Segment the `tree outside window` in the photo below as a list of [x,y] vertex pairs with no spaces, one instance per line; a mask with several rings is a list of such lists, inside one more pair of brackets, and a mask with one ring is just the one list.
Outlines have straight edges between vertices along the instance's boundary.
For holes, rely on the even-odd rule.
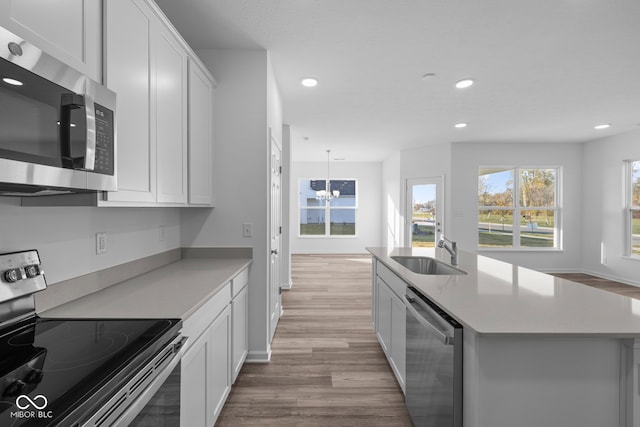
[[484,167],[479,169],[478,182],[478,226],[479,248],[559,248],[558,235],[559,204],[557,199],[559,168],[492,167]]
[[327,189],[327,181],[323,179],[301,179],[299,183],[299,236],[356,236],[357,192],[357,180],[330,180],[330,191],[339,191],[339,197],[328,200],[316,198],[317,192]]

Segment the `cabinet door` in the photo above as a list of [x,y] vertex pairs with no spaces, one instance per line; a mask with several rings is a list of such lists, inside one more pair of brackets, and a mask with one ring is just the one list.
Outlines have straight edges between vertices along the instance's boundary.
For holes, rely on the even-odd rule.
[[210,406],[211,419],[209,421],[208,425],[213,426],[222,409],[231,387],[230,372],[230,308],[228,305],[211,325],[210,329],[212,348],[210,363],[211,368],[208,375],[211,381],[211,393],[208,402]]
[[231,306],[232,314],[232,382],[235,382],[246,358],[248,351],[248,288],[246,285],[234,299]]
[[183,357],[181,361],[181,406],[180,414],[181,426],[206,427],[213,425],[209,422],[208,406],[207,406],[211,399],[210,388],[207,372],[212,369],[211,362],[212,358],[211,337],[210,333],[207,331],[192,345]]
[[189,65],[189,151],[188,155],[189,161],[189,204],[196,205],[211,206],[213,202],[213,174],[212,167],[213,163],[214,95],[214,83],[208,75],[196,61],[190,60]]
[[391,291],[388,287],[379,277],[377,280],[378,287],[377,304],[377,335],[384,352],[389,356],[391,340],[391,298],[392,296]]
[[151,57],[152,34],[157,31],[155,18],[145,2],[140,0],[104,1],[105,59],[105,85],[117,93],[117,169],[118,191],[108,193],[107,199],[111,201],[124,202],[156,202],[156,144],[151,142],[156,130],[152,128],[151,108],[156,96],[151,89],[155,86],[155,75]]
[[405,384],[406,362],[405,358],[406,350],[406,307],[403,300],[393,294],[391,296],[391,339],[390,358],[394,372],[403,391],[405,390]]
[[186,203],[187,199],[187,55],[185,50],[168,30],[162,27],[154,38],[155,64],[155,76],[156,80],[155,95],[157,162],[157,201],[164,203]]
[[102,49],[101,40],[101,17],[100,2],[92,0],[59,0],[53,1],[31,0],[0,0],[0,25],[98,82],[102,82],[101,61]]

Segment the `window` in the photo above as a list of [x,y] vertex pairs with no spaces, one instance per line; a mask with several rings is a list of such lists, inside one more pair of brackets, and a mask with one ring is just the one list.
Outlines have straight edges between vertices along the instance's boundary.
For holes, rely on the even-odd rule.
[[627,251],[628,255],[636,256],[640,256],[640,161],[627,161],[627,198],[627,211],[628,219],[627,223],[628,247]]
[[299,183],[299,236],[356,236],[357,184],[355,180],[330,180],[330,192],[339,191],[339,196],[329,201],[315,197],[318,191],[326,190],[327,181],[323,179],[316,180],[312,179],[301,179]]
[[559,249],[559,208],[558,193],[560,168],[484,167],[479,169],[478,184],[478,235],[480,248]]

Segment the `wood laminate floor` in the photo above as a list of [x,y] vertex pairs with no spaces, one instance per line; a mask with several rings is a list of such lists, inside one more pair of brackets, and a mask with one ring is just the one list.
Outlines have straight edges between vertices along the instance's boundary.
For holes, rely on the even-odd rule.
[[408,427],[412,426],[405,404],[403,394],[376,339],[371,323],[371,256],[360,255],[293,255],[292,260],[292,289],[282,293],[284,312],[273,339],[271,363],[265,364],[244,364],[215,427],[260,426],[291,426],[320,427],[361,426]]
[[640,287],[626,284],[601,278],[587,274],[579,273],[551,273],[552,275],[576,282],[589,286],[605,290],[637,299],[640,299]]

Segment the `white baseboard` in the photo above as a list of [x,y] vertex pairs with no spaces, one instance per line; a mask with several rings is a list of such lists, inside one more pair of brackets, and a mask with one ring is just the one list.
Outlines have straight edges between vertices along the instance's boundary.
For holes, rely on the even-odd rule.
[[288,281],[290,282],[281,285],[281,288],[284,289],[291,289],[292,287],[292,281]]
[[269,347],[268,351],[249,351],[246,358],[245,363],[269,363],[271,356],[271,350]]

